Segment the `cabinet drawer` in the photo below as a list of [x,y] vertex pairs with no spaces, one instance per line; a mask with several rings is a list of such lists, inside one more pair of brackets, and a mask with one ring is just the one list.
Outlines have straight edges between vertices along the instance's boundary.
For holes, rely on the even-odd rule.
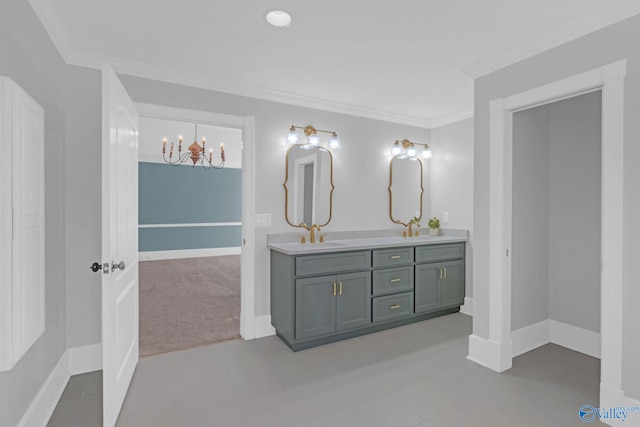
[[413,292],[406,292],[404,293],[372,298],[373,310],[373,322],[377,322],[391,320],[408,316],[413,313]]
[[406,266],[404,267],[376,270],[373,271],[373,295],[378,295],[395,292],[409,291],[413,289],[413,266]]
[[453,244],[425,245],[416,247],[416,257],[415,255],[416,262],[428,262],[462,258],[464,257],[464,243],[457,243]]
[[304,256],[296,256],[295,271],[296,276],[330,273],[336,273],[346,271],[369,269],[371,266],[371,251],[362,251],[358,252],[351,252]]
[[404,265],[413,263],[413,259],[414,251],[413,247],[400,247],[402,248],[380,249],[373,250],[373,267],[384,267],[389,266]]

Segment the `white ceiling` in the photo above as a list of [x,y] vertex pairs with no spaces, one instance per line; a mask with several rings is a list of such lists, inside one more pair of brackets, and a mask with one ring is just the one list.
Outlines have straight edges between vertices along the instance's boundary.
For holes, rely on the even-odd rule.
[[[470,115],[473,108],[473,78],[629,16],[640,12],[640,0],[400,0],[393,1],[349,0],[298,1],[294,0],[112,0],[104,1],[71,0],[29,0],[66,61],[76,65],[98,67],[106,59],[120,72],[255,97],[431,128]],[[265,10],[282,7],[293,15],[293,24],[284,30],[272,27],[263,20]]]

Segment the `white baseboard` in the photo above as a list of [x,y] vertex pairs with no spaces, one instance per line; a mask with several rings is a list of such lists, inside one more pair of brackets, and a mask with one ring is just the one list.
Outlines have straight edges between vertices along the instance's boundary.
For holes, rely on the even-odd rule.
[[139,261],[163,260],[170,259],[199,258],[198,257],[224,256],[229,255],[241,255],[241,247],[227,247],[225,248],[217,248],[195,249],[180,250],[160,251],[151,251],[139,252]]
[[487,360],[488,356],[488,342],[487,340],[476,335],[469,335],[469,353],[467,359],[471,361],[486,367],[488,366]]
[[516,357],[549,343],[550,341],[550,329],[549,320],[547,319],[514,331],[511,333],[512,345],[512,357]]
[[102,344],[94,344],[85,346],[70,348],[68,349],[69,367],[69,371],[70,375],[75,375],[83,373],[96,371],[102,369]]
[[274,335],[276,334],[275,328],[271,324],[271,315],[263,315],[261,316],[256,316],[255,338],[259,338]]
[[548,343],[553,343],[593,357],[600,358],[600,334],[571,325],[550,319],[547,319],[512,332],[512,356],[515,357],[525,353]]
[[464,303],[465,304],[460,307],[460,312],[467,315],[472,316],[473,316],[473,299],[468,297],[464,297]]
[[23,416],[17,427],[39,427],[46,426],[68,382],[70,376],[102,369],[102,349],[101,344],[95,344],[84,346],[71,348],[66,350],[47,379],[38,392],[36,396]]
[[[623,390],[617,389],[601,383],[600,386],[600,399],[599,406],[604,409],[610,408],[627,407],[640,407],[640,401],[626,396]],[[612,418],[602,418],[600,419],[603,423],[614,426],[640,426],[640,412],[629,412],[625,420]]]
[[601,334],[580,328],[575,326],[553,320],[549,320],[549,324],[550,342],[554,343],[581,353],[597,358],[601,358]]
[[20,421],[17,427],[39,427],[46,426],[65,388],[70,376],[69,371],[68,352],[65,351],[39,391]]

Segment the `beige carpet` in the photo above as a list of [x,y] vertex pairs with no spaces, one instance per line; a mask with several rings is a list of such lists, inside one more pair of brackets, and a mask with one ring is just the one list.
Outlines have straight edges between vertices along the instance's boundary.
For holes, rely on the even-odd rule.
[[240,295],[240,255],[154,261],[143,261],[139,263],[140,287],[139,309],[140,327],[140,356],[144,356],[196,347],[239,337]]

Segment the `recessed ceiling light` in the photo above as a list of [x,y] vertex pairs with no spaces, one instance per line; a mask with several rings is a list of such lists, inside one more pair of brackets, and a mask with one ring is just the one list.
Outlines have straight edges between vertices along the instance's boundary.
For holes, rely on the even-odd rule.
[[276,27],[283,28],[291,26],[292,19],[291,15],[285,11],[281,10],[270,10],[265,13],[265,18],[268,23]]

